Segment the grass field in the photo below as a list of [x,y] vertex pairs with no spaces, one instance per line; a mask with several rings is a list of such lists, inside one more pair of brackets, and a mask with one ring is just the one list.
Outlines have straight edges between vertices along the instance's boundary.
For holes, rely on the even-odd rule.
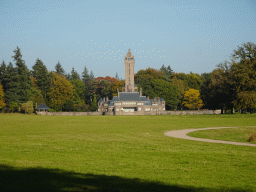
[[195,191],[256,191],[256,147],[229,145],[186,140],[168,137],[163,134],[167,131],[192,128],[246,126],[256,126],[256,114],[236,115],[204,115],[170,116],[44,116],[13,114],[0,114],[0,183],[2,191]]
[[242,127],[244,126],[236,128],[230,129],[217,129],[197,131],[189,133],[188,135],[194,137],[212,139],[219,140],[232,141],[239,142],[256,144],[256,141],[252,142],[249,142],[248,140],[249,136],[255,133],[256,135],[256,127]]

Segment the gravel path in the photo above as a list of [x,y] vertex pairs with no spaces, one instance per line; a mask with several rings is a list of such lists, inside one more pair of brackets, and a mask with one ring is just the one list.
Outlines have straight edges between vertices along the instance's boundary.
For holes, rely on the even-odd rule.
[[166,136],[178,138],[192,140],[207,142],[218,143],[229,144],[238,145],[247,146],[251,146],[256,147],[256,144],[243,143],[239,142],[225,141],[219,140],[207,139],[191,137],[187,135],[189,133],[195,131],[205,130],[210,129],[214,129],[231,128],[239,128],[237,127],[215,127],[213,128],[209,128],[191,129],[179,130],[169,131],[163,134],[167,135]]

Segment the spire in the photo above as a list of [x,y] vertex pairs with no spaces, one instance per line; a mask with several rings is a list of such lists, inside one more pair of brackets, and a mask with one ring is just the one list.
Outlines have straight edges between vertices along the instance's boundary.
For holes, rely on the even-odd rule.
[[128,51],[126,55],[125,54],[125,59],[130,58],[130,59],[134,59],[134,57],[132,53],[131,54],[130,49],[128,49]]

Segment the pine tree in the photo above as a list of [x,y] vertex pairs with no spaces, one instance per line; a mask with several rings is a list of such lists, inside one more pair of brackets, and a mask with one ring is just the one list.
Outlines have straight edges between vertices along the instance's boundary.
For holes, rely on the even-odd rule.
[[80,80],[80,76],[74,69],[73,67],[72,69],[70,77],[70,80]]
[[18,46],[16,50],[14,50],[15,55],[11,58],[14,58],[15,64],[16,64],[18,81],[16,82],[20,83],[18,85],[18,94],[19,98],[18,101],[19,103],[23,103],[27,102],[30,98],[30,95],[32,87],[32,82],[29,75],[29,71],[26,65],[24,60],[22,60],[22,56],[19,47]]
[[61,65],[59,61],[58,62],[55,67],[56,73],[56,74],[60,75],[65,76],[65,72]]
[[19,86],[18,79],[17,71],[13,66],[11,62],[10,62],[6,69],[5,73],[3,77],[2,83],[4,91],[6,104],[8,104],[8,106],[11,102],[15,102],[18,103],[19,98],[18,87]]
[[91,107],[91,111],[95,111],[99,108],[98,107],[96,96],[94,93],[92,104]]
[[90,75],[89,76],[88,71],[86,67],[85,65],[84,70],[82,73],[82,81],[83,81],[85,85],[84,100],[88,105],[90,102],[90,96],[88,94],[89,89]]
[[115,78],[119,81],[120,80],[117,72],[116,73]]
[[94,75],[92,69],[89,76],[90,81],[93,81],[94,79]]
[[33,77],[37,78],[36,79],[36,84],[39,88],[45,100],[47,96],[47,92],[48,92],[50,87],[49,78],[48,72],[46,67],[40,59],[37,59],[35,65],[31,68],[33,69],[32,72]]
[[5,73],[6,69],[6,65],[4,61],[3,61],[0,67],[0,83],[1,83]]

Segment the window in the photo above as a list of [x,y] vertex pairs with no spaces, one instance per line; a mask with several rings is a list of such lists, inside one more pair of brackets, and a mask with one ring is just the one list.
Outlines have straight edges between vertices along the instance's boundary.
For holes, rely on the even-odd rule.
[[138,108],[138,111],[141,111],[141,108]]
[[119,108],[116,108],[116,111],[119,111]]
[[145,111],[150,111],[150,108],[145,108]]

